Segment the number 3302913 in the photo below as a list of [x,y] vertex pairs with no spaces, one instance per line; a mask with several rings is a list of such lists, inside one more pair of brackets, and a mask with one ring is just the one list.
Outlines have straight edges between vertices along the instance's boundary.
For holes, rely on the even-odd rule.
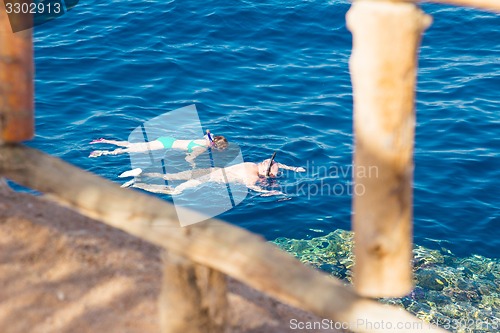
[[6,2],[5,5],[7,14],[13,14],[11,13],[18,14],[44,14],[42,13],[51,14],[59,14],[61,11],[61,4],[56,2],[52,4],[48,3],[46,4],[42,2],[37,4],[32,2],[33,3],[12,3]]

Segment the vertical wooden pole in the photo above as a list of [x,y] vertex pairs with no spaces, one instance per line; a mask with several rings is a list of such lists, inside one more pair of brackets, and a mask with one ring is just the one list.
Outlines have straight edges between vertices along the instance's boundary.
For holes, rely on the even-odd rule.
[[[5,142],[18,142],[31,139],[34,134],[34,124],[33,111],[34,107],[33,96],[33,60],[32,29],[25,30],[13,34],[3,1],[0,4],[0,143]],[[23,20],[26,26],[30,26],[31,15],[19,15],[11,18],[14,20]]]
[[224,274],[209,268],[195,264],[184,258],[170,253],[164,256],[164,275],[159,307],[160,313],[160,325],[162,333],[221,333],[225,331],[227,307],[227,296],[226,278]]
[[411,267],[412,251],[412,190],[414,131],[415,125],[414,102],[418,48],[423,31],[432,20],[412,3],[381,1],[355,1],[347,15],[347,24],[353,35],[353,48],[350,64],[354,101],[354,129],[355,133],[354,176],[356,185],[353,204],[353,228],[355,232],[355,252],[354,285],[359,294],[370,297],[397,297],[407,294],[413,288]]

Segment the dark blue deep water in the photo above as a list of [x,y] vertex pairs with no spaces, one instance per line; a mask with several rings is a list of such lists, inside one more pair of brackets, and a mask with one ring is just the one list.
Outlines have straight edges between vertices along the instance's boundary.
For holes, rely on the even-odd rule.
[[[142,123],[163,113],[195,103],[203,125],[239,144],[247,161],[260,161],[277,149],[279,162],[309,168],[306,174],[286,177],[278,181],[290,191],[288,198],[249,196],[243,203],[219,217],[269,238],[316,238],[337,229],[350,229],[351,197],[348,193],[350,178],[334,171],[348,168],[352,158],[352,93],[348,65],[351,48],[351,36],[345,25],[345,15],[350,6],[347,1],[190,1],[82,1],[65,16],[35,28],[36,94],[36,138],[30,145],[117,182],[117,175],[130,168],[128,156],[105,156],[94,160],[87,157],[92,148],[87,142],[102,137],[126,140],[130,132]],[[434,17],[434,24],[426,31],[422,44],[418,76],[414,198],[415,243],[432,248],[444,242],[458,256],[477,254],[498,259],[500,252],[500,213],[498,204],[500,171],[500,16],[476,10],[426,4],[423,9]],[[325,186],[323,192],[312,196],[299,190],[321,185],[341,185],[333,195]]]

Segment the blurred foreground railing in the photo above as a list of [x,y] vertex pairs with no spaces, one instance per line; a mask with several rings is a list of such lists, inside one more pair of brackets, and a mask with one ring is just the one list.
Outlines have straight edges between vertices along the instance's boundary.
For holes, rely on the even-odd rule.
[[453,5],[464,6],[485,10],[497,12],[500,12],[500,1],[496,0],[415,0],[418,2],[430,2]]
[[[304,265],[296,259],[267,242],[261,237],[242,229],[215,219],[187,227],[180,227],[175,208],[167,202],[134,190],[122,189],[116,184],[70,165],[56,158],[18,144],[0,146],[0,175],[8,178],[19,184],[39,191],[60,203],[83,214],[162,247],[169,252],[165,265],[161,310],[163,332],[222,332],[227,309],[224,273],[264,293],[293,306],[342,323],[352,323],[353,330],[359,332],[384,332],[379,326],[365,327],[360,322],[381,323],[395,327],[404,323],[406,328],[397,331],[402,332],[446,331],[432,327],[397,307],[384,305],[374,300],[362,297],[340,281],[326,274]],[[211,300],[208,304],[201,300]]]

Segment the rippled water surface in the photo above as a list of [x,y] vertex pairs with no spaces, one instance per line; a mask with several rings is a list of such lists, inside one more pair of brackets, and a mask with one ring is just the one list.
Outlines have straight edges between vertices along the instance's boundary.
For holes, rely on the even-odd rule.
[[[117,182],[117,175],[131,167],[127,156],[107,156],[89,160],[90,140],[101,137],[126,140],[131,131],[142,123],[165,112],[195,103],[203,125],[239,144],[247,161],[259,161],[278,151],[277,159],[282,163],[307,167],[308,172],[301,175],[290,175],[278,181],[288,192],[287,198],[250,196],[240,205],[220,217],[271,239],[279,237],[306,239],[324,236],[337,229],[350,229],[351,199],[349,192],[350,175],[336,171],[348,169],[352,156],[352,92],[348,70],[351,36],[345,25],[345,14],[349,7],[348,1],[214,1],[204,3],[184,1],[84,1],[63,17],[35,29],[37,137],[31,145]],[[434,17],[434,23],[425,33],[420,53],[420,67],[418,72],[415,189],[415,244],[438,250],[443,244],[458,257],[478,255],[497,260],[500,253],[500,215],[498,207],[500,168],[500,97],[500,16],[476,10],[426,4],[423,9]],[[339,190],[332,195],[327,188],[315,195],[301,191],[326,185]]]

